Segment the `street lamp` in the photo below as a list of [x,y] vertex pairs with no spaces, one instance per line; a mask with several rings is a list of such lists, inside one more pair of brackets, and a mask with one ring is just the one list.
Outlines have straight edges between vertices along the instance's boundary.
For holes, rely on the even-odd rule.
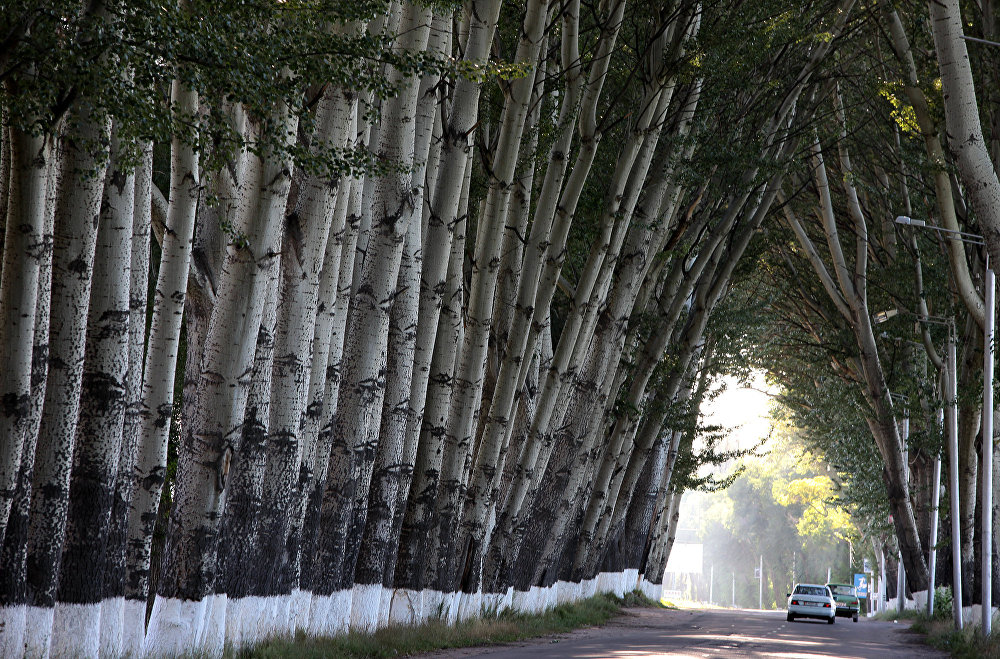
[[[984,345],[983,404],[983,461],[980,493],[983,516],[981,543],[982,567],[981,572],[982,632],[985,637],[991,633],[992,613],[992,495],[993,471],[993,411],[995,296],[995,274],[990,266],[988,251],[986,257]],[[933,225],[904,216],[898,216],[894,221],[899,224],[931,229],[946,237],[972,244],[984,246],[986,242],[981,235],[957,231]],[[956,379],[952,383],[954,392]]]

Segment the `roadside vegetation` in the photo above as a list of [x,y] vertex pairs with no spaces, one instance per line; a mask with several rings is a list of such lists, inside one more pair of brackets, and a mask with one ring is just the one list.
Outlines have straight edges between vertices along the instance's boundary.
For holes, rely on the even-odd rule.
[[952,617],[943,618],[935,617],[929,618],[925,615],[918,615],[916,620],[911,627],[912,631],[919,633],[926,634],[926,642],[933,647],[948,652],[956,659],[1000,659],[1000,638],[995,634],[985,638],[979,633],[980,627],[967,627],[960,631],[954,629]]
[[622,598],[606,593],[573,603],[560,605],[540,615],[526,615],[507,609],[494,618],[490,616],[449,625],[446,620],[438,619],[419,626],[396,626],[378,630],[375,634],[352,633],[334,638],[319,638],[298,634],[293,638],[278,639],[237,652],[227,653],[227,657],[239,659],[264,659],[269,658],[296,659],[402,657],[444,649],[501,644],[566,632],[581,628],[603,625],[629,607],[663,607],[636,591]]
[[981,635],[979,625],[969,625],[959,632],[954,627],[954,619],[952,615],[952,602],[950,589],[938,587],[935,597],[935,615],[929,616],[924,612],[911,609],[906,610],[901,614],[893,608],[877,614],[875,618],[882,621],[911,620],[910,631],[925,635],[925,642],[932,647],[947,652],[956,659],[1000,659],[1000,636],[994,634],[986,638]]

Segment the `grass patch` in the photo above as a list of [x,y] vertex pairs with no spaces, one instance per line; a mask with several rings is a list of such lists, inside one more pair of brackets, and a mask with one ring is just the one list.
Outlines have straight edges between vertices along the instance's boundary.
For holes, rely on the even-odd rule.
[[437,619],[420,626],[399,626],[382,629],[373,634],[351,633],[333,638],[308,637],[301,633],[292,638],[271,640],[255,647],[226,654],[231,659],[322,659],[342,658],[349,659],[398,657],[445,649],[500,644],[536,637],[566,632],[582,627],[602,625],[621,613],[622,608],[640,606],[656,607],[661,605],[634,591],[621,599],[609,594],[602,594],[575,603],[560,605],[542,614],[530,615],[504,610],[498,616],[465,621],[453,626]]
[[[625,608],[639,607],[646,608],[677,608],[665,606],[662,602],[651,599],[638,590],[633,591],[625,594],[624,598],[621,599],[621,606]],[[615,597],[610,595],[610,597]]]
[[906,609],[901,613],[894,608],[876,613],[873,617],[877,620],[882,621],[907,620],[919,620],[927,617],[921,610],[913,609]]
[[1000,659],[1000,636],[994,634],[987,638],[981,637],[978,627],[967,627],[960,631],[955,630],[952,618],[939,618],[929,619],[925,616],[921,616],[911,625],[912,630],[926,635],[927,643],[933,647],[946,652],[956,659]]

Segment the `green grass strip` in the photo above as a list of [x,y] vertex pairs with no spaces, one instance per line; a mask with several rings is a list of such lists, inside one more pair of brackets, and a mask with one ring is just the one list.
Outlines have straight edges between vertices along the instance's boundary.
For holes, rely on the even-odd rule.
[[506,610],[495,617],[486,617],[449,625],[438,619],[419,626],[395,626],[379,630],[373,634],[352,633],[332,638],[308,637],[300,633],[293,638],[275,639],[251,648],[226,653],[227,657],[238,659],[340,659],[402,657],[443,649],[501,644],[542,636],[567,632],[578,628],[602,625],[621,613],[623,608],[639,606],[659,606],[639,593],[629,593],[622,599],[609,594],[601,594],[578,602],[560,605],[542,614],[528,615]]

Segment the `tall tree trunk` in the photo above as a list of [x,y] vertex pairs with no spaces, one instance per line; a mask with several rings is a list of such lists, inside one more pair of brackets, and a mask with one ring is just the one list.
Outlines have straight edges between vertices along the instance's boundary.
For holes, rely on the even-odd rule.
[[[140,647],[145,625],[135,629],[125,627],[128,520],[133,494],[140,433],[144,353],[146,346],[146,324],[151,231],[152,144],[144,144],[142,151],[142,159],[135,172],[135,177],[130,270],[129,333],[128,373],[126,380],[126,405],[117,475],[114,480],[115,484],[106,553],[104,559],[104,599],[101,606],[101,654],[107,656],[125,655],[126,635],[129,640],[128,647]],[[144,616],[140,619],[144,622],[145,602],[141,602]],[[130,620],[138,620],[139,616],[131,616]]]
[[[192,251],[192,246],[200,185],[198,157],[192,146],[177,135],[171,144],[170,198],[162,244],[144,366],[140,414],[141,424],[131,507],[128,524],[128,538],[125,627],[130,630],[145,629],[146,603],[149,594],[149,579],[151,542],[167,466],[167,445],[173,411],[176,367]],[[198,107],[198,95],[175,80],[172,87],[172,98],[179,116],[194,114]],[[136,653],[141,649],[134,644],[142,641],[142,634],[129,633],[124,651]]]
[[[324,570],[323,585],[330,589],[348,590],[354,583],[354,569],[367,515],[367,498],[378,445],[381,413],[385,393],[386,359],[390,317],[407,230],[411,222],[420,222],[411,168],[414,162],[415,116],[419,86],[418,82],[393,69],[390,77],[400,85],[400,93],[383,107],[383,123],[376,152],[382,158],[402,165],[403,171],[379,177],[373,183],[373,196],[364,200],[371,218],[371,230],[363,264],[355,263],[356,293],[351,307],[344,351],[343,381],[332,428],[333,449],[330,455],[326,487],[323,497],[316,561]],[[394,47],[404,52],[419,51],[426,47],[432,15],[430,9],[407,3],[401,22],[401,35]]]
[[86,330],[104,174],[103,161],[93,146],[107,139],[108,127],[86,116],[81,116],[77,136],[63,138],[62,173],[56,199],[48,373],[43,411],[35,454],[28,539],[27,576],[28,615],[26,643],[26,655],[47,655],[51,639],[53,615],[69,500],[69,482],[76,436],[86,341]]
[[[412,404],[407,429],[409,443],[414,423],[419,426],[419,440],[413,478],[401,529],[399,552],[394,582],[396,586],[412,591],[421,591],[426,587],[425,570],[429,536],[435,524],[435,503],[443,457],[444,425],[447,420],[449,397],[462,328],[463,286],[463,265],[465,250],[466,216],[460,215],[456,223],[448,263],[441,306],[432,358],[428,365],[426,406],[422,417],[414,417]],[[468,161],[463,196],[467,202],[472,167]],[[415,360],[414,373],[418,364]]]
[[[432,194],[428,195],[427,231],[423,235],[423,263],[420,287],[420,305],[410,397],[410,416],[407,423],[407,443],[418,445],[415,471],[404,518],[395,585],[420,590],[423,584],[427,538],[436,500],[442,461],[440,444],[448,414],[455,346],[453,335],[439,336],[439,327],[452,325],[440,315],[455,301],[444,299],[456,282],[461,289],[463,251],[456,252],[453,246],[459,225],[464,230],[472,161],[473,139],[478,120],[481,85],[472,80],[460,77],[455,83],[455,90],[443,134],[438,168],[427,173],[436,182]],[[489,56],[501,5],[500,0],[477,0],[471,4],[467,35],[456,37],[465,61],[479,61]],[[461,323],[461,302],[456,309]]]
[[[314,322],[308,385],[303,405],[298,481],[294,493],[293,506],[294,514],[291,518],[287,545],[291,564],[289,580],[293,593],[293,625],[297,628],[308,627],[311,602],[307,580],[303,572],[303,556],[312,554],[302,546],[311,532],[304,528],[309,502],[320,471],[325,481],[325,466],[328,462],[328,442],[319,447],[320,425],[324,418],[328,377],[327,367],[331,356],[331,349],[335,349],[338,356],[342,356],[343,341],[333,342],[334,335],[342,338],[349,306],[341,303],[338,294],[346,248],[355,251],[358,226],[347,227],[347,216],[355,185],[345,173],[339,179],[334,203],[327,208],[331,222],[318,279],[316,316]],[[346,124],[346,132],[334,139],[342,139],[342,148],[348,148],[353,144],[357,132],[358,96],[342,89],[342,102],[347,102],[347,107],[342,109],[341,121]],[[339,310],[344,320],[337,326],[339,331],[333,332]]]
[[654,584],[662,584],[666,565],[675,539],[681,501],[683,492],[673,489],[664,491],[663,502],[657,505],[657,516],[646,565],[645,573],[649,581]]
[[[199,386],[178,452],[178,467],[173,510],[170,517],[159,584],[143,652],[162,654],[195,651],[201,643],[204,619],[215,584],[219,523],[225,500],[225,486],[233,453],[238,450],[256,341],[269,282],[277,275],[282,230],[292,168],[286,153],[269,153],[265,156],[248,233],[241,242],[229,247],[205,343]],[[295,135],[298,119],[284,106],[273,119],[274,128],[284,141]]]
[[[313,477],[312,446],[306,446],[302,418],[305,412],[311,377],[313,341],[319,307],[320,277],[326,258],[326,246],[334,224],[338,188],[343,176],[328,174],[308,176],[299,188],[297,209],[288,216],[282,255],[282,275],[280,291],[266,453],[267,464],[264,482],[261,537],[268,544],[263,556],[270,577],[263,596],[288,596],[298,589],[299,545],[301,541],[301,528],[298,515],[287,512],[298,510],[302,489]],[[357,97],[353,93],[328,88],[320,100],[317,115],[318,132],[312,148],[319,153],[332,149],[342,150],[351,138],[352,119],[356,110]],[[294,632],[295,626],[306,626],[308,619],[308,596],[296,595],[289,604],[295,605],[287,621],[275,621],[278,631]]]
[[[325,580],[327,566],[316,562],[316,541],[319,536],[323,497],[326,487],[331,447],[333,443],[332,428],[336,413],[342,379],[343,350],[350,308],[356,244],[359,237],[361,196],[363,188],[363,180],[350,180],[350,195],[343,200],[346,225],[337,275],[333,283],[336,292],[330,322],[330,343],[324,371],[322,409],[315,409],[315,415],[307,414],[307,423],[311,429],[314,423],[316,432],[315,445],[308,457],[314,461],[315,467],[313,478],[304,484],[304,514],[303,533],[299,551],[300,561],[300,587],[313,592],[310,614],[309,630],[313,633],[334,633],[340,630],[326,628],[327,618],[322,608],[318,606],[317,597],[327,597],[334,586]],[[342,201],[338,198],[338,214]],[[328,260],[329,267],[333,267],[332,261]],[[328,275],[334,279],[332,270]]]
[[272,381],[279,288],[278,277],[270,281],[258,333],[238,452],[234,452],[228,480],[226,503],[221,523],[218,553],[218,577],[214,594],[226,598],[226,640],[236,647],[259,641],[277,626],[278,620],[273,607],[260,606],[278,575],[269,565],[268,550],[273,550],[262,536],[264,495],[268,457],[269,412],[272,399]]
[[352,627],[371,632],[386,621],[381,619],[384,587],[391,587],[391,576],[394,570],[399,531],[397,521],[401,516],[400,506],[404,503],[412,474],[416,445],[407,445],[405,440],[419,303],[420,241],[420,222],[413,218],[410,223],[403,252],[396,295],[390,316],[386,389],[383,405],[378,449],[369,496],[367,516],[354,577],[356,588],[352,612]]
[[979,221],[993,263],[1000,263],[1000,184],[983,135],[973,77],[963,30],[961,11],[957,0],[936,0],[928,3],[934,40],[941,77],[946,124],[949,136],[948,147],[952,153],[969,199]]
[[5,365],[0,374],[0,543],[3,539],[11,504],[15,496],[30,408],[32,359],[37,295],[41,262],[46,256],[43,238],[47,192],[55,155],[51,137],[44,135],[34,137],[9,126],[5,131],[10,137],[1,141],[8,146],[5,168],[9,173],[9,185],[0,211],[5,217],[2,270],[0,274],[0,363]]
[[93,271],[79,414],[71,474],[66,528],[53,629],[52,651],[55,656],[74,654],[89,657],[99,656],[101,603],[103,596],[103,564],[121,448],[123,422],[128,401],[126,380],[129,366],[130,277],[134,208],[134,174],[125,172],[119,155],[123,147],[115,133],[112,137],[110,163],[104,189]]
[[[48,375],[52,271],[53,266],[55,198],[58,180],[62,177],[61,155],[52,149],[53,167],[45,193],[43,227],[41,237],[39,269],[31,368],[31,390],[24,436],[23,453],[8,524],[0,555],[0,613],[5,623],[0,630],[0,655],[17,657],[25,654],[28,622],[27,553],[34,463]],[[37,617],[37,610],[32,610],[33,617]]]
[[[534,83],[533,74],[513,80],[507,93],[498,140],[498,151],[492,163],[490,184],[484,210],[477,227],[469,301],[465,318],[465,337],[459,354],[446,433],[445,457],[437,503],[438,529],[430,538],[435,544],[427,563],[440,590],[451,593],[456,587],[454,562],[459,552],[454,545],[468,466],[472,458],[474,433],[479,412],[500,255],[516,164]],[[547,3],[538,0],[530,0],[527,5],[515,62],[536,69],[546,21]]]

